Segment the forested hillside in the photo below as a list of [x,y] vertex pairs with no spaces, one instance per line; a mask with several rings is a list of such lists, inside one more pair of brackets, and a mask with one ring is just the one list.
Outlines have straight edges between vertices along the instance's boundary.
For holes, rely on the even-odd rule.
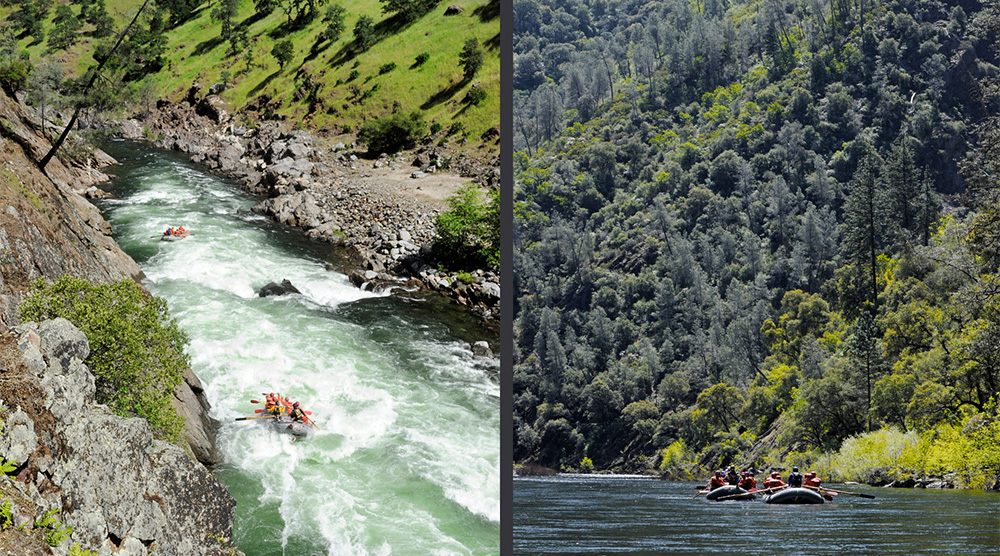
[[[415,138],[428,136],[486,154],[498,152],[495,129],[499,122],[499,0],[458,0],[446,5],[437,0],[167,0],[11,0],[0,5],[0,15],[6,16],[0,29],[0,83],[9,93],[28,91],[27,102],[43,109],[76,104],[82,97],[89,110],[114,109],[127,105],[149,108],[157,99],[183,100],[193,85],[199,85],[202,96],[212,84],[245,126],[263,119],[286,119],[293,126],[324,130],[328,134],[356,134],[365,121],[395,114],[420,116],[412,131]],[[85,88],[94,68],[108,58],[90,90]]]
[[565,468],[695,470],[728,465],[834,464],[880,442],[900,448],[885,468],[965,469],[966,483],[981,485],[1000,471],[1000,426],[996,412],[1000,384],[1000,307],[998,187],[997,4],[842,0],[687,1],[515,0],[515,215],[516,345],[514,377],[515,460]]

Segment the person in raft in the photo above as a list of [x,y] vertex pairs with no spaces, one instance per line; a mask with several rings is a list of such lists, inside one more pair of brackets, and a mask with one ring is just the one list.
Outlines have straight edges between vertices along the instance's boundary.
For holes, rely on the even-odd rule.
[[797,467],[793,467],[787,481],[789,486],[795,488],[801,488],[803,483],[803,475],[799,472]]
[[717,470],[714,475],[710,478],[710,482],[706,488],[709,490],[714,490],[721,487],[726,485],[725,478],[721,470]]
[[775,471],[772,471],[770,476],[764,480],[763,485],[764,489],[779,489],[788,486],[781,480],[779,472]]
[[748,471],[744,471],[738,485],[741,488],[748,491],[756,487],[756,481],[752,474]]
[[[297,400],[293,405],[293,407],[290,416],[293,422],[302,423],[306,421],[306,415],[300,407],[300,404]],[[291,423],[288,428],[292,428]]]
[[805,487],[820,488],[822,480],[817,477],[816,472],[812,471],[805,475],[803,483]]
[[726,480],[729,485],[738,485],[739,481],[739,476],[734,466],[729,466],[726,473]]

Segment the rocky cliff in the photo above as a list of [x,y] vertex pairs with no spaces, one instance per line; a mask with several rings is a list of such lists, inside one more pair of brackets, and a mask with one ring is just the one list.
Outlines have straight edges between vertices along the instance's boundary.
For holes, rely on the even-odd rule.
[[[19,321],[17,309],[34,279],[54,280],[65,273],[94,283],[143,278],[140,268],[113,240],[110,226],[85,196],[93,193],[96,184],[109,178],[99,169],[115,161],[99,151],[89,152],[70,142],[66,148],[78,161],[65,163],[54,158],[43,173],[35,163],[50,148],[46,138],[26,114],[24,107],[0,90],[0,335],[9,335]],[[100,453],[104,466],[118,466],[134,456],[131,449],[140,450],[144,458],[158,462],[154,469],[141,476],[120,475],[119,479],[103,476],[107,484],[122,485],[122,481],[149,481],[156,474],[185,474],[193,459],[175,450],[169,450],[136,432],[136,442],[115,445],[114,435],[87,439],[80,437],[59,446],[72,448],[75,453]],[[208,404],[197,377],[188,370],[184,382],[174,390],[174,404],[186,423],[186,439],[194,456],[207,466],[218,462],[214,444],[214,424],[208,416]],[[65,483],[90,480],[94,475],[90,466],[66,467],[61,479]],[[51,481],[55,475],[46,467],[48,459],[36,458],[37,472]],[[38,392],[24,385],[13,401],[38,397]],[[105,499],[91,502],[102,504],[104,513],[131,512],[129,508],[117,509]],[[120,529],[109,528],[111,543],[125,542],[123,536],[115,536]],[[20,551],[2,553],[35,554],[36,550],[13,543]],[[48,450],[46,432],[38,432],[38,442]],[[139,426],[137,421],[123,426],[122,434]],[[80,531],[95,531],[101,527],[81,525]],[[125,518],[109,516],[110,522],[120,525]],[[9,548],[0,532],[0,549]],[[0,450],[0,456],[10,459],[10,454]],[[89,441],[106,443],[102,445],[87,445]],[[6,364],[0,358],[0,367],[11,368]],[[67,389],[66,396],[79,393]],[[14,379],[8,376],[5,385]]]
[[[66,164],[54,158],[42,173],[35,162],[51,147],[18,103],[0,90],[0,207],[4,207],[0,215],[0,332],[6,331],[18,322],[17,307],[28,290],[31,281],[40,278],[53,281],[65,273],[97,284],[129,278],[141,279],[141,268],[114,242],[110,225],[85,197],[99,183],[110,178],[99,169],[115,162],[99,150],[78,156],[79,162]],[[207,415],[208,405],[199,379],[188,369],[184,382],[174,390],[174,406],[185,420],[187,429],[186,438],[196,458],[208,465],[218,463],[218,456],[214,446],[214,424]],[[69,152],[81,152],[69,142]]]
[[83,362],[90,350],[85,336],[67,320],[59,319],[20,325],[0,343],[3,364],[0,398],[4,406],[0,416],[5,422],[0,439],[0,455],[18,465],[15,477],[0,476],[0,494],[15,502],[11,510],[16,525],[36,521],[48,511],[58,508],[63,525],[73,528],[68,540],[59,544],[56,553],[65,552],[73,543],[103,555],[144,555],[149,554],[194,555],[237,554],[231,543],[235,501],[212,475],[177,446],[154,439],[145,419],[126,419],[113,415],[106,406],[94,404],[95,379]]

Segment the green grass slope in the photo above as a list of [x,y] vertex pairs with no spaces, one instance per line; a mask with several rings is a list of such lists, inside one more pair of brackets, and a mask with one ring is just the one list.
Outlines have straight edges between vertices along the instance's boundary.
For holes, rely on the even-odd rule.
[[[302,29],[290,29],[280,8],[261,20],[255,17],[253,1],[242,1],[235,21],[250,21],[251,44],[246,52],[227,58],[228,44],[220,39],[220,25],[209,18],[215,4],[203,3],[189,20],[168,31],[167,64],[153,77],[157,96],[179,101],[194,82],[206,87],[223,79],[223,72],[229,73],[231,86],[221,95],[234,110],[267,104],[294,125],[335,132],[356,131],[365,120],[397,112],[421,111],[428,125],[438,122],[445,131],[454,126],[463,131],[450,138],[468,137],[467,149],[496,154],[499,148],[498,140],[482,141],[483,132],[499,123],[500,39],[499,0],[454,0],[437,5],[431,12],[411,23],[400,24],[382,11],[382,4],[374,0],[343,0],[339,3],[346,9],[345,30],[336,42],[318,40],[325,26],[320,17]],[[86,37],[68,51],[50,53],[46,43],[30,45],[31,39],[21,40],[37,66],[45,57],[56,60],[71,74],[78,74],[93,63],[91,39]],[[484,49],[485,61],[473,78],[465,80],[458,56],[467,39],[476,38]],[[358,52],[353,40],[354,24],[364,14],[375,20],[377,42],[365,52]],[[294,59],[282,69],[270,53],[275,42],[291,40],[294,47]],[[120,23],[140,4],[133,0],[110,0],[107,9]],[[487,91],[486,99],[476,106],[465,99],[470,88],[476,83]],[[458,15],[444,15],[451,4],[464,8]],[[426,52],[430,59],[417,67],[414,62],[417,55]],[[319,86],[315,101],[310,102],[308,89]],[[396,68],[380,75],[380,68],[394,62]],[[51,29],[52,9],[46,25]]]

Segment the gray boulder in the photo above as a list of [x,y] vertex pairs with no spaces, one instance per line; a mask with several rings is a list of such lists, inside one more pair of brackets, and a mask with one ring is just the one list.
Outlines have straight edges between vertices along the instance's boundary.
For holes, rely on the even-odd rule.
[[259,297],[276,296],[280,296],[292,294],[302,294],[288,279],[283,279],[280,284],[273,282],[269,283],[260,289],[258,293]]
[[488,342],[484,341],[478,341],[473,344],[472,349],[473,354],[478,357],[493,358],[493,353],[489,346]]

